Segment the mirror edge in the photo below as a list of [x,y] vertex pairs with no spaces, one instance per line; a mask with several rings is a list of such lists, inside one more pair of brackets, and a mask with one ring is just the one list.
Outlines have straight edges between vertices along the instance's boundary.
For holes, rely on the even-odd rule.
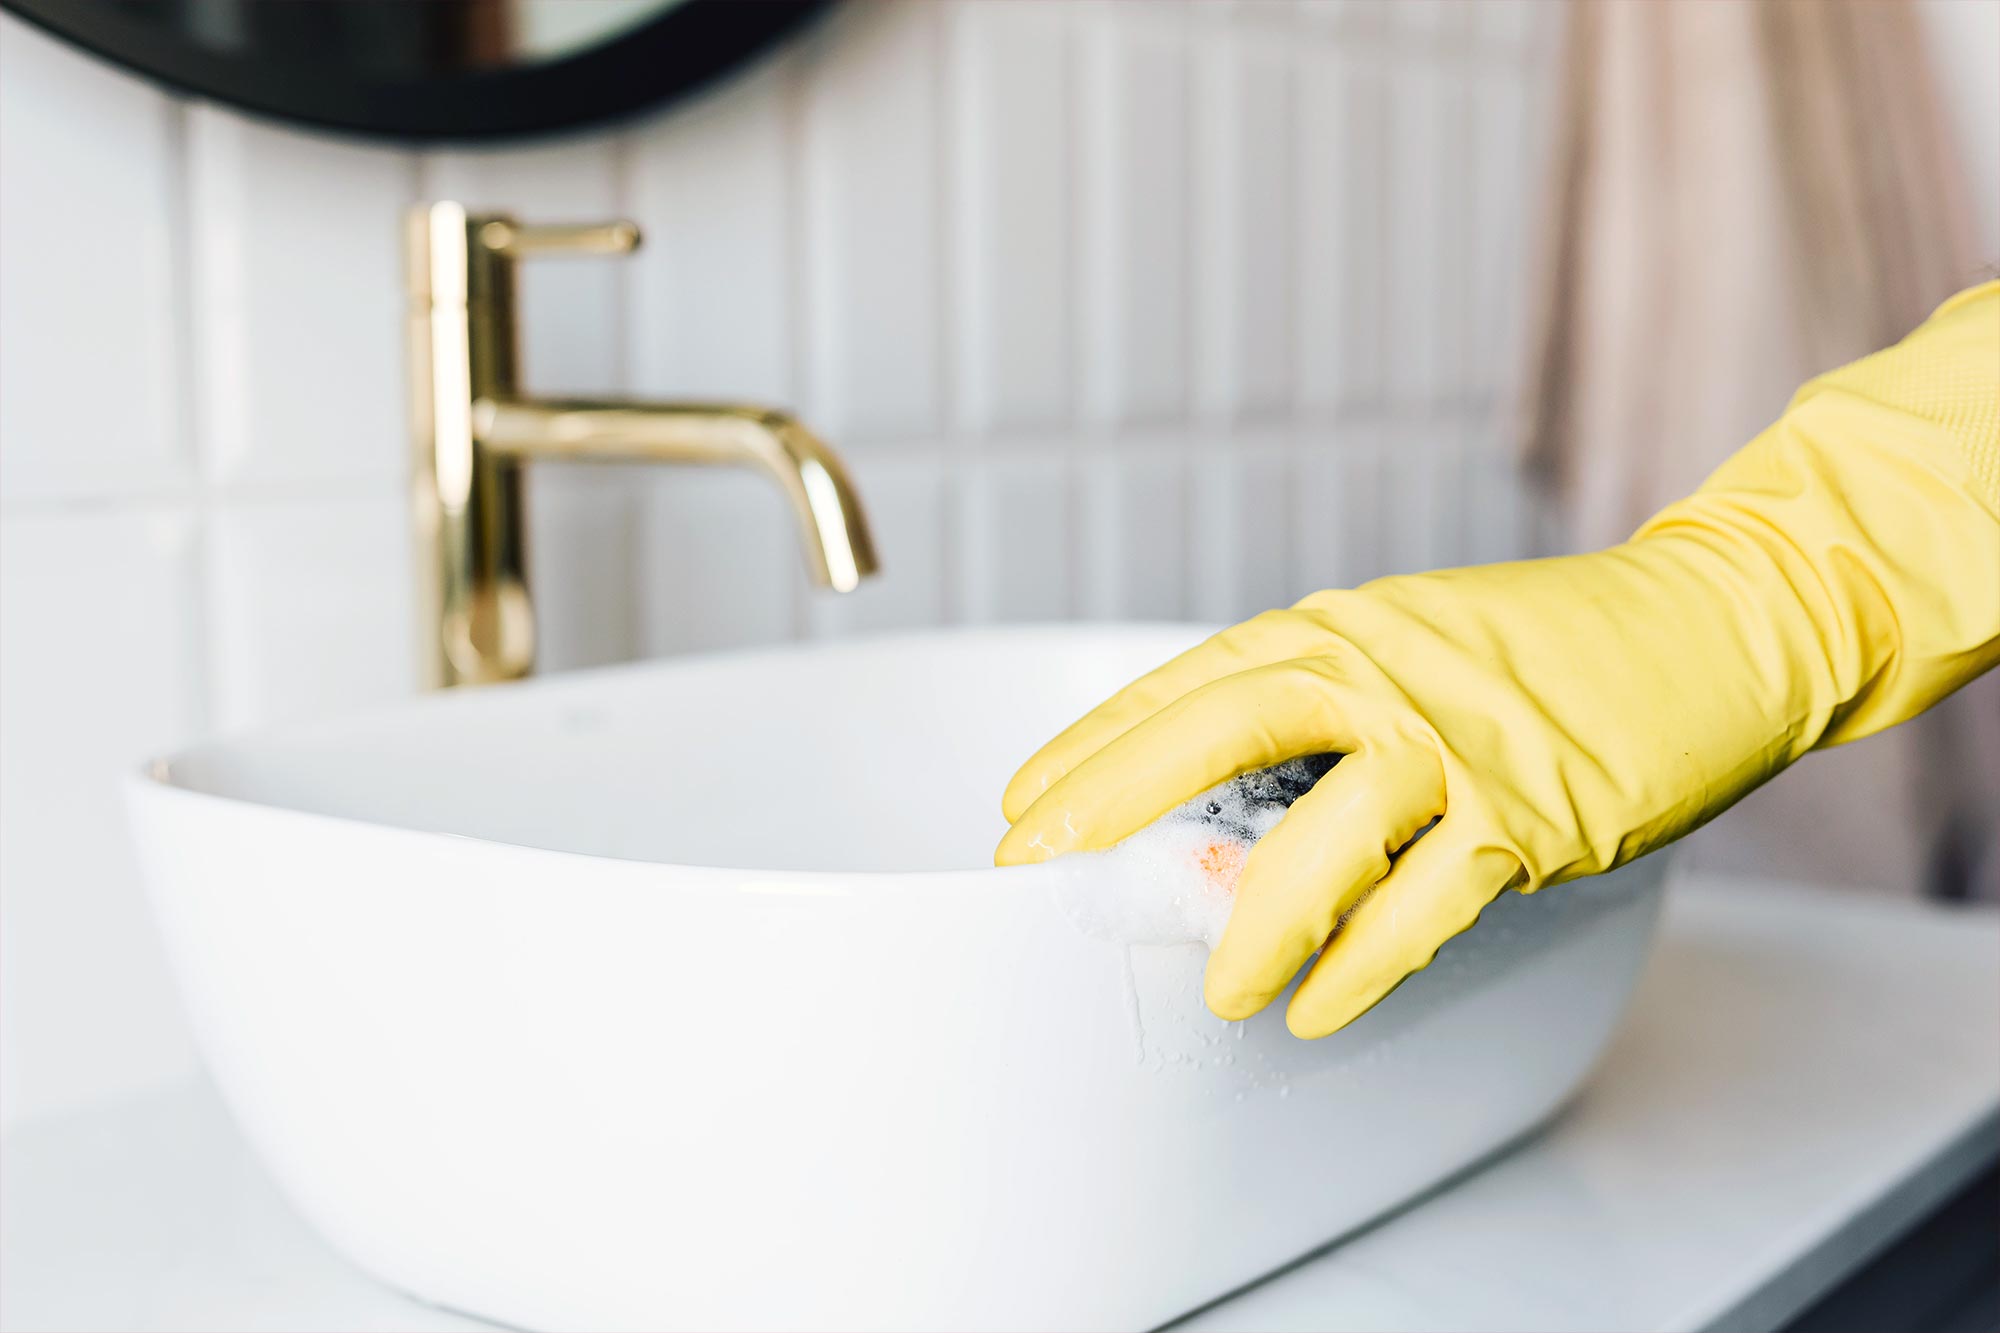
[[104,7],[80,5],[74,0],[0,0],[1,9],[84,52],[181,95],[204,99],[304,128],[401,143],[476,143],[560,135],[668,106],[737,71],[832,8],[836,0],[689,0],[595,47],[542,64],[416,81],[337,76],[309,68],[276,66],[162,37],[161,29]]

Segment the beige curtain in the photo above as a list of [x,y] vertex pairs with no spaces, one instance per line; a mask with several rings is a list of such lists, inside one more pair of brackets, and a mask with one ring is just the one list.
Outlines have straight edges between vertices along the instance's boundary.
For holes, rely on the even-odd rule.
[[[1897,340],[1948,295],[1980,277],[1963,180],[1921,44],[1918,13],[1899,0],[1572,0],[1563,72],[1524,436],[1529,459],[1556,499],[1571,543],[1588,548],[1619,541],[1656,508],[1695,488],[1715,465],[1775,417],[1803,379]],[[1688,853],[1698,865],[1900,891],[2000,897],[2000,678],[1988,677],[1923,719],[1867,741],[1811,757],[1697,836]]]

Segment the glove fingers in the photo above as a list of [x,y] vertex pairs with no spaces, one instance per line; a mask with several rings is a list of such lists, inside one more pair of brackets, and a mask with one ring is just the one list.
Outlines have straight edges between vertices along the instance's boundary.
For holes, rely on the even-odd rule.
[[1022,815],[998,846],[995,864],[1010,865],[1044,860],[1069,851],[1106,849],[1207,788],[1241,773],[1303,754],[1356,750],[1360,745],[1334,700],[1339,687],[1332,664],[1323,659],[1301,659],[1253,669],[1201,686],[1109,742],[1043,793]]
[[1047,743],[1016,772],[1003,795],[1003,814],[1012,824],[1054,784],[1111,741],[1195,689],[1244,671],[1305,655],[1324,635],[1324,629],[1282,612],[1270,612],[1223,631],[1131,683]]
[[1356,907],[1322,951],[1319,959],[1292,999],[1287,1016],[1288,1027],[1297,1036],[1316,1039],[1344,1027],[1379,1001],[1407,976],[1427,966],[1443,943],[1473,925],[1483,908],[1510,884],[1521,862],[1509,851],[1460,836],[1448,816],[1433,832],[1410,847],[1371,894]]
[[1204,996],[1212,1012],[1228,1020],[1244,1019],[1265,1007],[1324,943],[1341,915],[1390,871],[1390,856],[1443,810],[1444,774],[1435,752],[1425,744],[1366,748],[1344,759],[1312,788],[1252,850],[1237,889],[1237,897],[1227,928],[1207,967]]

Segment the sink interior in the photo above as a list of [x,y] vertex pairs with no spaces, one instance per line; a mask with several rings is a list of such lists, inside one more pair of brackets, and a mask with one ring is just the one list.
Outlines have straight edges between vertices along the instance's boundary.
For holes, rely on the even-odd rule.
[[987,867],[1004,827],[998,803],[1006,779],[1036,746],[1117,687],[1199,639],[1198,628],[1168,625],[922,634],[788,650],[692,658],[435,695],[356,717],[274,729],[185,753],[173,762],[168,780],[191,790],[321,814],[563,851],[677,864],[794,871],[931,871]]

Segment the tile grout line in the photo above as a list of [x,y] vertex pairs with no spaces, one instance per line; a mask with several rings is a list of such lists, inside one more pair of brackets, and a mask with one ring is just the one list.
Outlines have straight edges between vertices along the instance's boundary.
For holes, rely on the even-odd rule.
[[[1493,395],[1465,395],[1423,403],[1379,404],[1301,417],[1259,416],[1229,425],[1231,449],[1207,444],[1213,427],[1198,421],[1163,421],[1095,435],[1072,429],[1020,432],[944,431],[926,435],[849,441],[849,452],[871,462],[904,463],[935,460],[948,465],[971,464],[982,458],[1130,457],[1135,449],[1162,447],[1186,449],[1190,456],[1227,461],[1235,447],[1293,449],[1302,431],[1318,432],[1322,446],[1339,450],[1354,431],[1386,426],[1440,430],[1488,425],[1499,402]],[[112,494],[71,493],[0,499],[0,514],[27,517],[157,511],[194,508],[194,498],[185,488],[168,487]],[[384,498],[380,479],[340,477],[296,480],[266,480],[215,487],[212,500],[217,509]]]
[[173,264],[169,290],[175,346],[170,358],[176,381],[176,430],[181,434],[180,449],[194,483],[188,496],[194,546],[187,594],[193,631],[189,636],[192,725],[197,732],[209,732],[225,714],[219,614],[217,528],[223,501],[214,471],[213,450],[202,445],[207,413],[204,398],[208,385],[203,322],[197,315],[197,288],[204,278],[197,270],[197,176],[194,160],[194,104],[177,96],[167,99],[170,167],[167,173],[169,196],[165,206]]
[[[788,316],[783,377],[792,409],[802,411],[808,399],[819,397],[807,391],[813,375],[814,338],[810,324],[817,314],[810,281],[811,245],[806,214],[811,199],[809,150],[805,128],[809,55],[822,49],[826,31],[823,27],[807,37],[807,43],[785,53],[778,79],[782,196],[785,304]],[[794,641],[810,638],[810,610],[803,595],[789,582],[784,594],[789,600],[790,635]]]
[[[642,658],[640,618],[646,572],[641,559],[641,527],[649,515],[643,500],[647,486],[620,486],[616,490],[619,555],[627,567],[619,606],[620,630],[616,651],[624,662]],[[637,321],[634,309],[634,293],[642,275],[638,269],[627,263],[613,282],[610,315],[612,344],[615,349],[614,390],[630,397],[639,381],[633,336]],[[611,132],[608,152],[611,177],[610,199],[614,217],[636,220],[636,125],[624,125]]]
[[[966,71],[960,67],[961,34],[967,11],[962,3],[942,8],[934,47],[939,74],[935,82],[940,130],[934,148],[940,242],[938,260],[940,336],[947,346],[940,364],[939,418],[944,446],[933,451],[941,465],[934,524],[940,562],[936,574],[939,622],[949,625],[962,622],[963,592],[959,585],[965,562],[959,544],[960,532],[950,520],[968,449],[950,447],[958,433],[949,427],[969,425],[963,410],[967,376],[961,360],[983,346],[990,357],[990,328],[985,339],[973,336],[967,311],[982,309],[990,321],[992,303],[969,300],[970,266],[975,262],[960,225],[971,206],[958,163],[973,157],[970,122],[965,103]],[[983,431],[965,431],[975,447]],[[884,552],[885,569],[893,556]]]

